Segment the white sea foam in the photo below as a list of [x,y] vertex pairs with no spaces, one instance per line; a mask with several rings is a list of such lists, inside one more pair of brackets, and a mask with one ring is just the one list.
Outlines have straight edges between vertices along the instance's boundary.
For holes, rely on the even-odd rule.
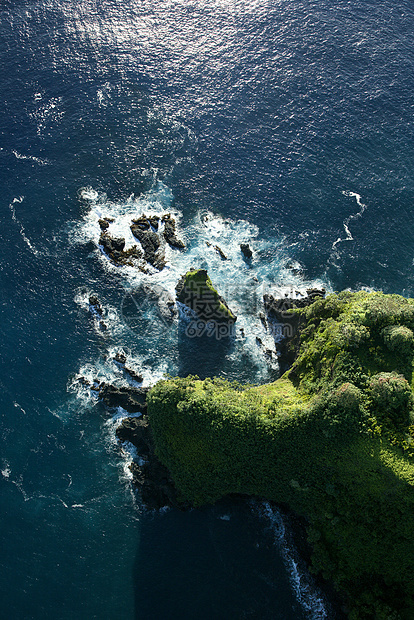
[[40,165],[47,165],[50,163],[47,159],[43,159],[35,156],[27,155],[23,155],[14,150],[12,151],[16,158],[20,160],[25,160],[32,161]]
[[354,197],[360,210],[357,213],[349,215],[344,221],[343,224],[346,235],[345,238],[338,237],[338,239],[332,244],[332,249],[335,249],[338,244],[344,242],[353,240],[352,234],[349,228],[350,222],[358,218],[360,218],[366,209],[366,205],[362,201],[361,196],[357,193],[349,191],[342,191],[343,195],[349,197]]
[[12,203],[8,204],[11,211],[13,221],[17,224],[20,230],[20,233],[23,239],[29,248],[36,257],[39,253],[38,250],[34,247],[28,238],[26,234],[23,226],[17,217],[15,208],[15,204],[21,204],[24,199],[23,195],[19,197],[13,199]]
[[9,462],[3,458],[2,469],[0,470],[3,477],[3,478],[8,479],[10,478],[11,472],[11,468]]
[[[327,286],[326,281],[304,281],[300,272],[300,265],[291,262],[285,249],[283,239],[261,239],[258,227],[244,220],[230,220],[207,211],[198,214],[189,222],[183,225],[180,211],[172,209],[173,196],[169,188],[161,182],[155,182],[152,190],[138,197],[130,196],[123,204],[110,201],[107,196],[90,187],[80,189],[79,196],[86,206],[82,221],[75,227],[72,240],[76,243],[94,242],[97,255],[104,269],[114,272],[122,279],[126,297],[143,284],[154,287],[161,287],[174,298],[176,284],[182,274],[192,267],[207,269],[215,285],[237,316],[235,345],[228,355],[228,360],[237,364],[238,358],[249,359],[252,366],[252,380],[259,382],[268,380],[277,369],[277,357],[275,349],[275,338],[264,326],[258,315],[263,309],[263,293],[271,293],[277,296],[289,295],[295,297],[305,295],[306,288]],[[138,243],[130,231],[131,220],[142,214],[161,216],[168,212],[173,213],[178,225],[178,233],[184,240],[187,246],[184,252],[166,247],[167,266],[160,272],[155,270],[150,274],[145,274],[133,267],[113,265],[99,248],[100,228],[98,219],[107,218],[111,221],[108,231],[112,236],[125,238],[127,248]],[[177,323],[165,324],[153,309],[146,309],[145,324],[150,332],[145,335],[147,349],[156,357],[166,360],[172,344],[177,338]],[[112,308],[111,313],[105,310],[104,322],[108,325],[110,336],[118,335],[124,341],[128,339],[128,329],[135,329],[122,315],[122,310]],[[240,243],[249,243],[253,250],[253,258],[247,262],[240,249]],[[163,371],[176,372],[173,359],[163,363]],[[88,293],[76,297],[76,301],[85,308],[88,304]],[[149,373],[153,375],[155,369],[153,360],[149,365]],[[220,248],[228,260],[223,260],[216,246]],[[145,363],[145,354],[140,361]],[[99,320],[95,327],[99,331]]]
[[304,566],[300,565],[298,560],[298,556],[294,548],[289,544],[286,533],[286,529],[282,513],[275,507],[266,502],[259,503],[251,502],[252,508],[256,511],[270,523],[274,537],[275,544],[280,551],[290,578],[290,583],[296,597],[302,608],[310,620],[324,620],[328,618],[328,614],[325,601],[323,595],[314,583],[312,578]]

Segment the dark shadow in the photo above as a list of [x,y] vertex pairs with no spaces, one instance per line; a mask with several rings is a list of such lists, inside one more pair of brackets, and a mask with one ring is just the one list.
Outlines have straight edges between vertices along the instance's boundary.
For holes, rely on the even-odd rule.
[[197,375],[202,379],[214,376],[219,375],[223,367],[223,360],[230,353],[234,346],[234,342],[232,336],[217,337],[221,335],[213,330],[211,332],[204,328],[202,322],[200,322],[200,329],[188,330],[189,323],[181,318],[178,335],[179,371],[179,376],[187,376],[188,374]]
[[231,619],[290,620],[304,620],[305,616],[293,593],[280,552],[274,543],[274,531],[264,528],[264,522],[250,508],[246,501],[241,499],[226,499],[211,507],[185,512],[171,510],[165,513],[144,514],[141,523],[141,543],[136,556],[134,571],[135,605],[135,620],[225,620]]

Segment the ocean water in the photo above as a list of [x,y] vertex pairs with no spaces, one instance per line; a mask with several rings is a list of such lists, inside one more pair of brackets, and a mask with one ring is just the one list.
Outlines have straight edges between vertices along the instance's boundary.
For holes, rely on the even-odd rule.
[[[328,599],[313,583],[286,534],[286,518],[266,504],[224,500],[214,507],[183,513],[172,510],[147,512],[131,489],[128,466],[133,454],[114,439],[123,411],[108,412],[78,380],[79,375],[126,384],[128,380],[112,360],[121,348],[149,386],[166,373],[216,375],[258,383],[278,377],[274,338],[265,333],[258,317],[263,292],[302,291],[312,284],[330,290],[372,288],[412,296],[414,248],[413,214],[414,8],[409,1],[253,0],[249,1],[157,0],[0,0],[0,167],[1,195],[0,292],[1,296],[0,453],[1,619],[126,619],[225,618],[314,619],[334,617]],[[238,315],[237,332],[230,346],[204,334],[203,349],[184,334],[184,316],[167,322],[143,289],[172,294],[179,276],[192,266],[208,268],[214,283]],[[167,268],[146,276],[131,268],[110,265],[98,246],[100,217],[114,218],[111,228],[128,236],[130,218],[143,213],[174,213],[188,251],[167,250]],[[101,299],[107,329],[103,331],[87,306],[91,292]],[[243,260],[238,246],[248,241],[255,253],[250,265]],[[219,245],[230,260],[223,261],[207,240]]]

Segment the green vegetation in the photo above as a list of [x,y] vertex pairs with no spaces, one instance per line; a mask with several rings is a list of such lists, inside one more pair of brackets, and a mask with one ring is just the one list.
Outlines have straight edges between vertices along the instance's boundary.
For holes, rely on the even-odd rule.
[[213,320],[220,322],[234,322],[237,318],[228,307],[223,299],[214,287],[210,278],[206,270],[200,269],[188,271],[183,277],[176,288],[178,301],[185,304],[191,308],[196,312],[200,319],[208,321]]
[[397,296],[363,292],[345,292],[315,301],[311,306],[297,311],[301,328],[300,348],[294,366],[275,383],[261,386],[242,386],[219,379],[178,378],[159,382],[148,396],[148,409],[158,457],[169,469],[182,499],[196,506],[214,502],[228,493],[254,495],[285,504],[309,521],[308,537],[313,549],[312,568],[333,582],[346,597],[351,620],[411,620],[414,616],[414,443],[412,373],[413,360],[414,301]]

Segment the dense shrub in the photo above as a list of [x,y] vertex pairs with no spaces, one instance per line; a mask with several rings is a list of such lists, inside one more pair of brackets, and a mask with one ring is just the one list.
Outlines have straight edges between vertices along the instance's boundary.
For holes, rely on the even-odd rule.
[[390,351],[397,352],[410,358],[413,358],[414,346],[414,335],[411,329],[402,325],[397,326],[394,325],[388,326],[382,329],[381,334],[387,347]]
[[399,426],[409,424],[410,420],[410,414],[413,408],[413,402],[414,402],[412,389],[404,377],[395,373],[385,373],[377,374],[371,378],[368,388],[368,393],[371,403],[371,410],[377,417],[384,422],[389,421]]

